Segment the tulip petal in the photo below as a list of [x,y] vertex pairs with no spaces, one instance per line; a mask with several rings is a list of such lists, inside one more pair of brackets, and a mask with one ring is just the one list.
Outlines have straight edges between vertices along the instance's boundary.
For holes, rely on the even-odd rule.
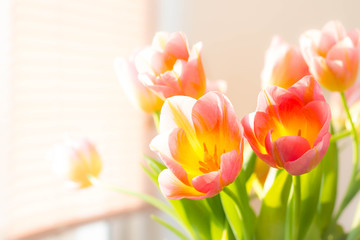
[[[192,117],[194,123],[194,127],[196,132],[198,136],[203,136],[205,142],[213,142],[215,145],[222,141],[226,141],[229,142],[229,148],[234,149],[231,143],[232,141],[239,142],[240,136],[240,129],[239,124],[237,120],[236,114],[232,105],[228,98],[222,94],[217,92],[210,92],[199,99],[196,103],[193,108]],[[221,133],[227,137],[224,139],[220,139]],[[212,136],[218,139],[208,139]],[[210,137],[209,134],[204,133],[211,133]],[[228,141],[224,140],[228,138]]]
[[159,175],[158,179],[160,190],[165,197],[169,199],[178,200],[178,199],[187,198],[196,200],[204,198],[206,194],[203,193],[198,191],[194,188],[190,186],[185,184],[178,179],[176,177],[169,169],[164,169]]
[[195,189],[200,192],[205,193],[206,193],[206,197],[210,197],[215,195],[221,191],[222,187],[220,183],[220,171],[214,171],[201,175],[200,175],[192,179],[192,183]]
[[313,77],[309,76],[306,76],[292,86],[288,90],[297,96],[302,101],[304,105],[311,101],[325,101],[320,85],[315,81]]
[[330,71],[335,75],[337,79],[344,79],[342,84],[344,89],[346,89],[350,87],[356,79],[359,60],[358,48],[355,48],[353,43],[348,36],[341,41],[336,44],[328,53],[326,60],[328,66]]
[[255,112],[257,113],[252,113],[245,116],[241,121],[244,131],[244,135],[253,150],[262,160],[271,162],[269,161],[271,161],[270,155],[269,157],[265,152],[266,152],[265,147],[261,144],[263,143],[259,143],[257,138],[255,137],[254,128],[253,123],[254,125],[254,119],[256,114],[261,113],[259,112]]
[[314,143],[313,144],[313,145],[317,145],[319,141],[323,138],[323,136],[329,132],[330,123],[331,119],[331,111],[329,105],[325,102],[315,101],[306,105],[302,110],[302,111],[312,129],[308,131],[313,131],[313,135],[316,134],[315,138],[311,137],[314,139],[309,141]]
[[264,144],[265,143],[265,139],[267,134],[270,130],[275,128],[275,124],[274,121],[278,121],[278,116],[270,116],[267,114],[263,112],[256,112],[254,118],[254,131],[256,139],[258,140],[260,144]]
[[279,158],[283,165],[285,167],[285,163],[297,160],[299,158],[306,152],[311,149],[311,147],[309,143],[305,138],[298,136],[283,136],[285,137],[281,137],[274,141],[274,146],[275,156]]
[[344,28],[340,23],[332,21],[325,25],[323,29],[318,47],[318,51],[321,53],[325,53],[326,54],[336,43],[338,41],[344,37],[345,35],[346,37],[346,32]]
[[360,33],[358,29],[355,29],[348,32],[348,38],[349,36],[352,41],[354,45],[354,46],[358,47],[356,46],[359,46],[360,38]]
[[184,96],[173,96],[175,97],[168,98],[165,102],[162,109],[160,119],[160,133],[176,128],[180,128],[183,129],[187,140],[196,154],[197,158],[203,158],[203,146],[199,142],[197,138],[192,119],[192,111],[193,107],[196,102],[196,100],[192,98]]
[[[242,155],[235,150],[230,151],[232,152],[228,152],[221,155],[221,168],[220,166],[221,172],[221,185],[225,186],[228,185],[234,181],[238,175],[242,167],[243,159]],[[241,151],[242,153],[243,143],[241,143]]]
[[267,154],[266,151],[265,147],[261,144],[260,144],[254,134],[253,126],[250,125],[254,123],[254,117],[255,113],[251,113],[251,114],[246,115],[241,121],[244,131],[244,135],[253,150],[258,157],[273,167],[276,167],[272,160],[272,157]]
[[151,77],[152,81],[151,83],[145,82],[143,78],[142,77],[142,81],[147,85],[147,87],[155,92],[163,99],[169,98],[169,97],[177,95],[181,95],[182,91],[178,80],[178,76],[172,71],[166,71],[166,72],[155,77],[156,76]]
[[[188,172],[190,179],[195,175],[204,174],[200,170],[199,162],[203,160],[203,152],[196,152],[196,149],[194,149],[186,135],[183,129],[178,128],[173,130],[169,137],[168,142],[170,149],[171,155],[176,161],[178,163],[182,166],[182,169],[184,169]],[[178,174],[171,169],[176,176],[182,181],[188,185],[187,177],[185,181],[181,178],[182,176]],[[186,172],[183,173],[186,174]]]
[[306,173],[310,171],[319,164],[326,152],[328,148],[330,140],[331,134],[327,133],[319,143],[314,147],[310,150],[308,151],[295,161],[291,161],[284,163],[284,167],[290,174],[294,175],[298,175]]
[[175,97],[168,98],[163,105],[160,118],[160,132],[166,132],[175,128],[193,128],[192,115],[192,111],[193,107],[196,102],[196,99],[190,97],[184,96],[173,96]]
[[285,88],[288,88],[303,77],[309,74],[308,68],[298,46],[292,46],[281,39],[281,38],[277,36],[273,38],[270,47],[266,52],[265,61],[265,66],[262,72],[261,78],[263,87],[274,85]]
[[161,159],[165,164],[173,173],[177,178],[185,184],[189,184],[188,176],[187,173],[181,165],[181,164],[174,160],[173,156],[171,152],[171,147],[169,141],[170,136],[178,131],[178,129],[173,129],[175,130],[168,132],[170,133],[163,133],[159,135],[158,135],[151,141],[150,146],[150,150],[154,151],[160,155]]
[[[280,87],[274,86],[270,86],[265,89],[259,93],[258,98],[258,102],[256,110],[258,112],[267,112],[275,116],[277,113],[276,114],[276,109],[274,107],[277,103],[282,102],[289,100],[296,100],[296,97],[292,92]],[[300,102],[300,99],[297,100]]]
[[265,147],[269,157],[264,159],[260,156],[258,155],[259,157],[272,167],[277,168],[283,168],[283,164],[278,153],[275,148],[274,143],[273,145],[272,132],[273,131],[272,129],[268,131],[268,132],[265,139]]
[[206,85],[206,78],[201,59],[201,54],[202,46],[201,42],[194,45],[187,62],[182,60],[178,60],[175,64],[174,69],[177,73],[182,84],[182,88],[185,95],[197,98],[201,97],[205,93]]
[[154,75],[157,75],[167,70],[167,68],[164,54],[150,47],[147,47],[140,51],[135,58],[135,64],[137,69],[139,73],[150,73]]
[[171,34],[170,34],[169,38],[165,46],[164,51],[166,53],[173,56],[174,58],[179,59],[187,60],[189,57],[189,55],[188,42],[184,34],[180,32],[176,32]]

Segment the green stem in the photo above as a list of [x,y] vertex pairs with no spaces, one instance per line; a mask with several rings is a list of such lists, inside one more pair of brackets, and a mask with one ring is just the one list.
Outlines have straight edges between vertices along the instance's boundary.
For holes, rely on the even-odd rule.
[[239,208],[242,220],[244,235],[244,239],[246,240],[250,240],[253,238],[248,230],[250,229],[245,225],[247,225],[253,222],[252,221],[248,221],[248,218],[252,216],[252,213],[251,213],[249,208],[242,197],[239,198],[230,188],[226,187],[223,190],[223,192],[227,194],[234,202],[238,207]]
[[350,130],[346,130],[342,131],[338,133],[332,135],[330,141],[332,142],[336,142],[338,140],[348,136],[352,134],[352,131]]
[[353,189],[353,183],[355,182],[357,173],[358,172],[359,154],[359,143],[357,131],[353,122],[349,109],[344,92],[340,93],[345,112],[350,123],[351,127],[351,132],[353,136],[353,168],[352,173],[349,184],[347,190],[338,210],[335,215],[333,222],[336,222],[341,215],[343,211],[351,200],[352,200],[352,196],[350,200],[348,196],[350,194]]
[[288,210],[289,210],[288,217],[289,222],[288,225],[288,231],[286,235],[286,239],[297,240],[299,235],[300,214],[301,206],[301,185],[300,176],[297,176],[293,175],[292,178],[292,192]]

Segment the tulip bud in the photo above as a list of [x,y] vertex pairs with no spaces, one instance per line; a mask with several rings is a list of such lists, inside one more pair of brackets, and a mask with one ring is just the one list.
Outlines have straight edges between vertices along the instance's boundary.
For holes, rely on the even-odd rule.
[[92,143],[87,140],[78,141],[70,140],[66,140],[63,144],[59,144],[54,147],[50,152],[49,156],[53,163],[53,170],[54,172],[75,184],[77,187],[82,188],[88,187],[92,185],[88,178],[90,176],[97,177],[100,173],[102,168],[102,164],[101,159],[95,147]]
[[327,23],[322,30],[310,30],[306,32],[301,36],[300,41],[301,50],[305,60],[309,67],[311,73],[320,84],[331,91],[344,91],[353,85],[357,77],[359,60],[359,45],[360,35],[358,30],[354,30],[347,32],[341,23],[336,21],[332,21]]
[[155,35],[152,46],[146,48],[139,52],[135,58],[136,69],[139,73],[139,77],[143,84],[158,94],[163,99],[178,95],[190,96],[197,99],[205,93],[206,85],[206,79],[201,59],[202,44],[200,43],[195,44],[190,52],[188,42],[184,34],[178,32],[170,34],[164,32],[160,32]]
[[261,75],[263,88],[270,85],[275,85],[284,88],[288,88],[305,76],[310,74],[309,73],[308,67],[300,51],[299,47],[291,45],[285,42],[279,37],[275,36],[273,39],[269,48],[266,53],[265,60],[265,65]]

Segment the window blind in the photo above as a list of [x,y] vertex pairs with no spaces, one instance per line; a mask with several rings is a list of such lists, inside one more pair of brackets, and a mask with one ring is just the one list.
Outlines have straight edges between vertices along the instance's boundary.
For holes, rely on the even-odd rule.
[[137,46],[149,43],[153,26],[153,2],[146,0],[13,0],[2,3],[7,5],[7,9],[9,24],[7,28],[0,29],[5,37],[1,49],[7,49],[7,53],[1,52],[0,90],[2,102],[0,103],[1,123],[0,141],[2,190],[4,196],[1,200],[3,216],[5,239],[21,239],[108,216],[136,209],[143,205],[136,199],[101,189],[93,188],[76,191],[64,187],[64,182],[51,172],[51,164],[45,155],[53,145],[62,141],[66,135],[76,138],[88,137],[96,145],[104,163],[104,167],[101,177],[106,182],[137,191],[146,191],[146,184],[139,164],[145,144],[144,135],[148,126],[145,116],[131,106],[119,86],[113,67],[113,61],[116,56],[126,56]]

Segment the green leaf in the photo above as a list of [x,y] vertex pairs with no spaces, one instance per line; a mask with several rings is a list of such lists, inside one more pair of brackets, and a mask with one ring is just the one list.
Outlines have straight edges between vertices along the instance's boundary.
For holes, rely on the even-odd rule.
[[358,226],[352,229],[351,230],[348,235],[346,239],[347,240],[359,240],[360,238],[360,225],[358,225]]
[[250,150],[246,153],[243,154],[245,155],[244,159],[246,159],[243,164],[242,170],[240,174],[243,176],[241,176],[242,180],[242,184],[245,184],[249,179],[254,171],[256,163],[257,155],[251,150]]
[[317,208],[319,203],[320,190],[323,172],[323,165],[321,164],[310,172],[300,176],[301,180],[301,207],[300,220],[299,239],[305,239],[306,233],[308,232],[309,228],[314,221],[315,216],[317,212]]
[[156,185],[158,185],[158,174],[154,173],[153,171],[149,169],[145,166],[142,163],[141,166],[144,171],[154,183]]
[[154,215],[151,215],[151,218],[159,223],[168,229],[181,239],[184,240],[188,240],[188,237],[185,235],[183,233],[173,226],[165,221]]
[[214,221],[215,222],[219,225],[223,226],[225,221],[225,215],[223,207],[221,201],[219,193],[218,195],[214,196],[215,197],[205,199],[209,207],[210,214],[211,214]]
[[[196,200],[183,199],[179,200],[167,200],[173,207],[175,213],[171,216],[183,226],[194,239],[210,239],[210,232],[211,230],[210,225],[211,217],[214,216],[214,213],[209,213],[211,210],[208,203],[204,200]],[[152,179],[152,180],[156,179],[155,183],[158,184],[158,180],[157,180],[159,173],[167,167],[155,159],[147,156],[144,156],[148,165],[150,169],[144,169]]]
[[319,166],[323,168],[322,183],[320,193],[320,201],[318,207],[318,211],[316,215],[316,223],[320,229],[321,232],[330,224],[335,204],[337,192],[338,165],[338,149],[336,143],[330,143],[328,150]]
[[144,155],[144,157],[147,163],[151,170],[152,169],[158,176],[162,170],[166,169],[166,166],[158,161],[148,156]]
[[[239,209],[237,204],[234,204],[234,203],[230,196],[223,192],[220,192],[220,196],[225,213],[226,216],[228,220],[228,222],[231,228],[233,233],[236,240],[240,240],[243,239],[243,231],[242,227],[243,225],[243,221],[241,217],[240,209]],[[235,184],[230,184],[230,185],[226,187],[231,189],[230,190],[234,192],[238,190]]]
[[225,223],[222,236],[220,237],[222,238],[212,238],[214,239],[229,240],[234,240],[235,238],[228,222],[226,220]]
[[[246,188],[244,179],[245,175],[240,173],[239,177],[235,181],[235,182],[227,186],[220,194],[222,205],[229,223],[234,235],[235,239],[248,239],[254,235],[255,224],[256,220],[256,216],[250,205],[249,200],[248,193],[246,192]],[[230,196],[233,195],[233,197]],[[236,203],[233,202],[236,201]]]
[[267,192],[263,200],[261,208],[256,227],[256,240],[280,239],[284,239],[284,225],[286,216],[287,204],[290,191],[291,183],[291,176],[287,172],[283,170],[279,170],[270,189]]
[[226,234],[226,239],[234,239],[232,232],[227,222],[223,207],[221,201],[219,193],[218,195],[214,196],[215,197],[205,199],[208,205],[209,214],[211,219],[210,223],[211,229],[211,239],[221,239],[225,237]]
[[198,200],[183,199],[179,200],[168,200],[173,206],[177,214],[179,221],[194,239],[204,240],[211,239],[211,230],[210,226],[211,216],[207,208],[205,200]]

